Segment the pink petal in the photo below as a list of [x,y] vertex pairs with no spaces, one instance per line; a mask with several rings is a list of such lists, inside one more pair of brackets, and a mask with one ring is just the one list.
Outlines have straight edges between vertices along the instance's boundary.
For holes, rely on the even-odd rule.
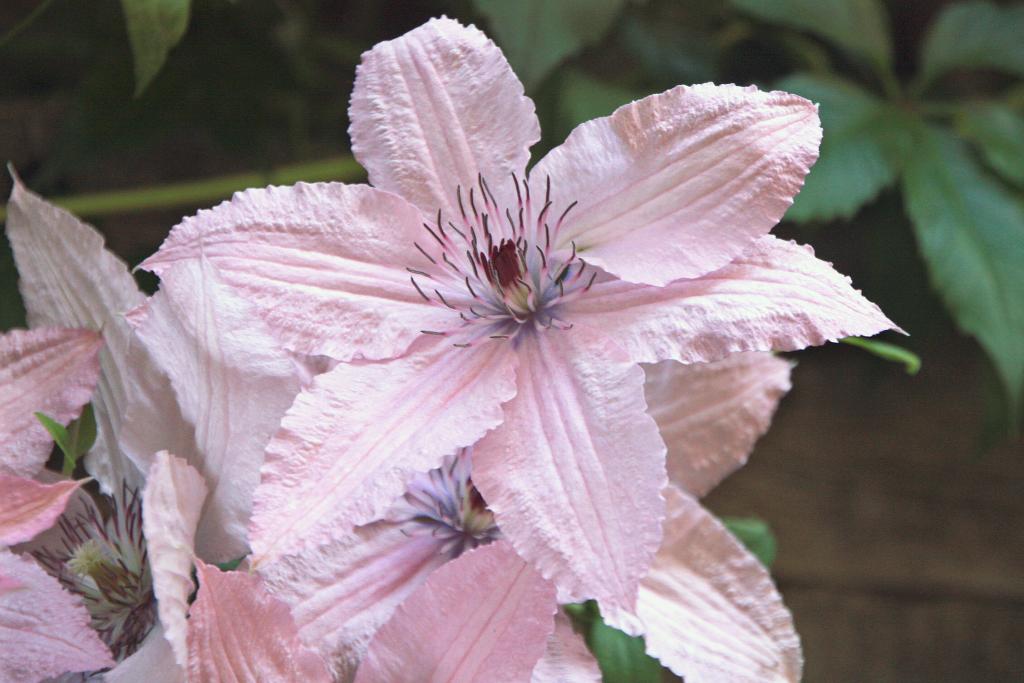
[[679,280],[661,288],[613,280],[596,283],[588,294],[571,303],[566,319],[605,331],[627,350],[634,361],[649,363],[671,358],[687,363],[717,361],[733,353],[748,351],[791,351],[849,336],[869,336],[897,327],[828,263],[815,259],[812,248],[766,236],[726,267],[694,280]]
[[90,671],[108,667],[114,664],[106,647],[89,625],[90,617],[78,598],[65,591],[56,580],[44,571],[32,560],[15,555],[7,550],[0,549],[0,582],[18,586],[0,593],[0,672],[0,680],[11,683],[31,683],[67,672]]
[[71,481],[63,481],[47,485],[26,478],[11,476],[0,473],[0,500],[3,504],[0,508],[0,546],[11,546],[28,541],[52,526],[63,512],[72,494],[87,480]]
[[553,629],[553,616],[556,608],[554,587],[518,557],[508,544],[500,541],[473,550],[434,572],[426,582],[403,603],[374,639],[356,677],[356,683],[468,683],[485,680],[491,683],[518,683],[528,679]]
[[407,269],[424,261],[413,241],[431,238],[422,227],[420,212],[397,196],[365,186],[353,186],[336,183],[298,184],[294,186],[247,190],[212,209],[201,211],[175,227],[158,252],[145,261],[142,266],[162,275],[176,262],[206,257],[214,265],[226,284],[240,291],[288,349],[308,354],[323,354],[343,360],[354,358],[389,358],[402,353],[423,329],[438,330],[450,324],[450,310],[426,304],[411,282]]
[[103,683],[137,683],[141,681],[148,683],[185,683],[185,672],[178,664],[170,644],[164,634],[163,628],[158,622],[151,630],[137,650],[103,675]]
[[533,670],[531,683],[599,683],[602,679],[601,672],[596,661],[589,651],[582,637],[574,632],[570,620],[560,611],[555,618],[555,630],[549,638],[546,651]]
[[300,394],[282,422],[281,429],[268,446],[261,483],[255,494],[251,538],[255,564],[267,562],[286,552],[330,541],[358,525],[377,520],[402,492],[410,475],[439,466],[443,457],[473,443],[502,420],[500,405],[514,395],[515,356],[507,343],[487,343],[471,348],[454,348],[443,338],[425,337],[404,358],[385,363],[342,364],[314,380],[313,388]]
[[641,369],[627,360],[619,349],[606,342],[603,347],[580,346],[575,331],[550,330],[523,337],[519,342],[518,393],[505,407],[505,423],[474,447],[474,482],[496,516],[500,528],[521,555],[557,584],[561,603],[596,598],[626,607],[633,605],[638,583],[660,543],[660,522],[664,512],[660,491],[665,483],[665,448],[652,418],[646,412]]
[[695,496],[703,496],[729,474],[745,463],[756,441],[766,432],[780,400],[790,388],[791,363],[767,353],[738,353],[717,362],[685,365],[671,360],[645,367],[645,393],[650,413],[657,423],[668,448],[667,468],[672,481]]
[[53,328],[44,328],[33,330],[14,330],[0,336],[0,471],[22,476],[33,476],[42,468],[51,453],[53,439],[35,416],[35,412],[41,412],[64,425],[75,418],[91,397],[99,374],[97,355],[103,343],[98,335],[90,331]]
[[342,680],[350,680],[376,631],[389,619],[395,608],[435,570],[450,558],[440,550],[444,542],[431,535],[410,535],[403,526],[386,522],[379,522],[356,529],[353,533],[297,555],[287,555],[260,569],[269,591],[290,606],[304,644],[317,651],[337,669],[337,673]]
[[157,454],[149,470],[143,496],[143,529],[146,540],[159,618],[178,665],[183,668],[187,666],[188,650],[186,643],[188,600],[194,589],[192,576],[194,537],[207,490],[203,477],[183,460],[164,451]]
[[286,605],[269,594],[256,576],[243,571],[223,572],[198,560],[196,566],[200,587],[190,612],[188,639],[188,679],[196,681],[301,681],[305,683],[327,682],[331,680],[323,661],[300,644],[295,624]]
[[556,207],[579,201],[558,237],[563,246],[574,240],[584,259],[628,281],[661,286],[679,278],[700,276],[725,265],[780,221],[818,155],[821,132],[815,104],[792,94],[726,85],[705,84],[679,87],[620,107],[613,115],[584,123],[530,171],[535,183],[550,177]]
[[[690,496],[670,488],[666,490],[669,514],[664,527],[665,541],[641,587],[636,613],[645,633],[647,651],[680,676],[690,680],[729,683],[775,681],[799,682],[802,665],[801,647],[790,616],[764,567],[716,520]],[[626,630],[635,622],[630,616],[602,610],[608,622]]]
[[105,493],[118,493],[124,480],[133,486],[141,482],[141,472],[119,451],[118,442],[132,367],[126,362],[131,333],[121,314],[140,305],[144,300],[124,262],[104,248],[104,239],[101,234],[66,211],[50,204],[28,190],[15,178],[6,228],[20,276],[20,290],[25,301],[30,327],[57,326],[92,329],[103,332],[104,346],[100,353],[101,374],[93,401],[97,425],[97,445],[85,459],[86,469],[96,477]]
[[[210,560],[226,561],[248,553],[247,533],[253,493],[258,484],[266,446],[301,387],[295,365],[253,313],[247,301],[221,282],[207,260],[183,261],[164,273],[160,292],[153,296],[137,329],[138,338],[155,363],[166,370],[178,404],[180,420],[169,420],[170,415],[142,414],[145,403],[130,413],[139,429],[150,433],[148,444],[154,444],[157,433],[169,442],[158,447],[176,446],[182,432],[194,434],[192,447],[178,453],[200,472],[209,487],[209,496],[196,538],[198,554]],[[150,461],[152,452],[138,454],[139,460]],[[154,408],[166,409],[158,402]]]
[[501,193],[503,206],[508,206],[508,192],[514,192],[510,174],[523,175],[531,146],[541,138],[533,102],[524,95],[523,87],[494,43],[473,26],[466,27],[448,18],[432,20],[397,39],[380,43],[361,57],[350,107],[352,151],[367,170],[372,185],[400,194],[432,218],[440,209],[448,221],[459,215],[455,190],[460,184],[466,197],[481,173],[496,193]]

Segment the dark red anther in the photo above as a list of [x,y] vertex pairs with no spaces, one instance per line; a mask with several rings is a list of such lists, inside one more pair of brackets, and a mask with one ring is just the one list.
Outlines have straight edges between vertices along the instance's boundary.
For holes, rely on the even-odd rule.
[[485,270],[489,278],[497,281],[502,288],[506,288],[520,279],[522,274],[519,253],[514,242],[504,239],[499,244],[490,246],[489,258],[481,254],[481,259],[484,263]]

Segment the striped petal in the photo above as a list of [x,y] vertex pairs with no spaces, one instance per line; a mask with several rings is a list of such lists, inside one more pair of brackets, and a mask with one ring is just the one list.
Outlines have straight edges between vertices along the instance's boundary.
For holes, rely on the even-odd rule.
[[0,546],[11,546],[29,541],[53,525],[64,510],[71,496],[87,480],[69,481],[60,481],[49,485],[40,483],[30,479],[0,474],[0,498],[3,502],[0,512]]
[[521,559],[507,543],[499,541],[470,551],[433,573],[422,586],[407,599],[376,635],[357,674],[356,683],[472,683],[484,680],[494,683],[517,683],[528,680],[553,631],[553,619],[556,608],[554,587]]
[[29,477],[33,476],[43,467],[52,449],[52,437],[34,415],[39,412],[65,425],[79,414],[83,406],[90,400],[99,375],[98,355],[102,342],[98,334],[89,331],[54,328],[42,328],[34,330],[14,330],[0,336],[0,472]]
[[103,333],[104,346],[99,355],[102,370],[93,402],[97,424],[97,445],[85,459],[86,469],[96,477],[105,493],[119,493],[123,481],[136,486],[141,480],[141,473],[119,449],[119,439],[133,367],[127,362],[131,332],[122,315],[142,304],[145,298],[136,285],[125,263],[105,248],[103,235],[62,209],[48,203],[29,191],[15,177],[6,229],[20,276],[20,287],[31,327],[54,326],[91,329]]

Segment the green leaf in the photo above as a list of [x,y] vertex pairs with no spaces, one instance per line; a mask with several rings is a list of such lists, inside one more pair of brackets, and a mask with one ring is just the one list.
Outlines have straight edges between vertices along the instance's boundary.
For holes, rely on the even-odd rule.
[[723,517],[721,521],[743,544],[750,552],[758,558],[765,567],[770,568],[774,562],[777,554],[777,545],[776,540],[768,524],[757,518]]
[[920,81],[921,88],[945,73],[955,68],[994,69],[1024,77],[1024,5],[1019,4],[1003,7],[987,2],[969,2],[948,5],[933,24],[923,44]]
[[560,92],[559,108],[561,117],[570,129],[583,122],[599,117],[607,116],[620,106],[642,97],[642,93],[597,79],[578,69],[569,69],[565,74]]
[[135,79],[136,84],[135,95],[139,97],[161,69],[169,52],[183,38],[188,25],[191,0],[121,0],[134,59]]
[[626,0],[529,0],[475,0],[475,6],[489,21],[491,30],[512,66],[528,90],[534,89],[559,62],[578,52],[585,46],[601,39],[608,30]]
[[1024,186],[1024,117],[1009,107],[998,102],[967,106],[956,119],[959,132],[977,144],[989,165],[1004,178],[1020,186]]
[[77,461],[90,450],[95,442],[97,430],[94,414],[91,404],[87,404],[83,410],[79,418],[73,421],[66,427],[43,413],[36,412],[35,416],[52,437],[64,456],[62,470],[65,475],[70,476],[73,472]]
[[644,638],[632,637],[607,625],[599,619],[593,622],[588,637],[588,644],[600,667],[604,683],[660,683],[662,679],[662,667],[658,661],[646,654]]
[[818,160],[811,170],[802,189],[785,217],[799,222],[852,217],[858,209],[895,181],[901,160],[910,141],[910,128],[907,124],[907,115],[848,81],[799,74],[788,78],[777,84],[778,89],[795,93],[818,103],[824,135]]
[[905,202],[933,283],[958,324],[964,331],[976,337],[992,359],[1007,391],[1011,416],[1015,419],[1020,413],[1021,394],[1024,387],[1024,199],[984,173],[972,157],[966,145],[947,130],[921,125],[904,176]]
[[891,63],[891,46],[888,22],[884,7],[878,0],[731,0],[733,4],[742,10],[763,20],[810,32],[832,42],[851,53],[862,58],[885,71],[889,70]]
[[921,360],[917,355],[907,349],[894,344],[871,339],[856,337],[847,337],[839,341],[857,347],[885,360],[903,364],[907,374],[914,375],[918,373],[921,367]]
[[244,555],[235,559],[219,563],[214,563],[216,567],[222,571],[228,572],[237,570],[239,566],[247,555]]

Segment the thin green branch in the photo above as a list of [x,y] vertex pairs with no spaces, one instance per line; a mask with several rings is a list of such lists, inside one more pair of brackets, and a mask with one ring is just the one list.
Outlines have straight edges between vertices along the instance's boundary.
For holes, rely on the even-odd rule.
[[[49,200],[79,216],[101,216],[200,204],[227,198],[236,191],[251,187],[261,187],[270,184],[288,185],[301,181],[324,181],[329,180],[356,181],[364,178],[364,171],[351,155],[346,155],[317,161],[284,166],[264,172],[253,172],[215,177],[202,180],[56,198]],[[6,208],[0,208],[0,221],[6,220]]]
[[35,22],[47,9],[53,2],[53,0],[42,0],[26,17],[12,28],[0,38],[0,48],[4,47],[22,32]]

